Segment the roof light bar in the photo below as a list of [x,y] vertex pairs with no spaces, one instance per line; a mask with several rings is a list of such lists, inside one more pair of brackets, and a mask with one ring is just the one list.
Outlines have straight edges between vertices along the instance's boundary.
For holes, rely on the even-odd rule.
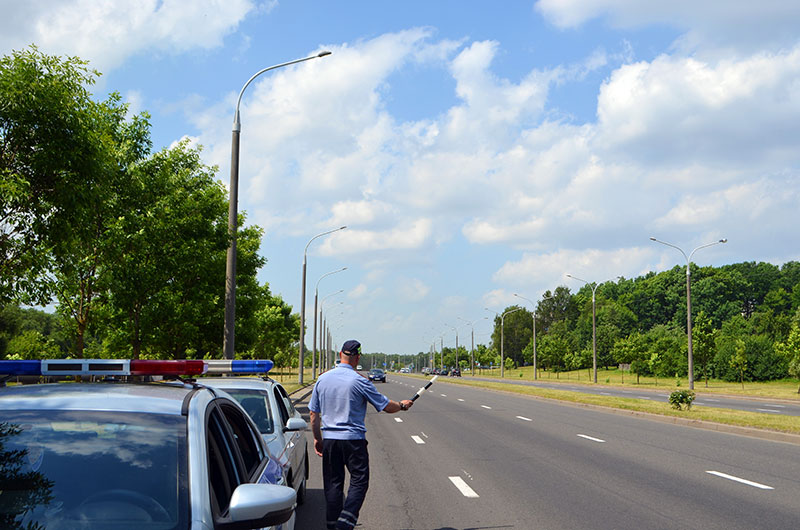
[[36,376],[41,375],[41,362],[38,360],[0,360],[0,374],[7,375],[34,375]]
[[274,364],[272,360],[208,360],[208,369],[207,374],[264,374],[268,372],[273,368]]
[[206,372],[207,366],[204,360],[138,360],[116,359],[46,359],[44,360],[24,360],[16,361],[0,360],[0,373],[14,376],[25,375],[43,375],[47,376],[68,375],[94,375],[98,376],[113,375],[200,375]]

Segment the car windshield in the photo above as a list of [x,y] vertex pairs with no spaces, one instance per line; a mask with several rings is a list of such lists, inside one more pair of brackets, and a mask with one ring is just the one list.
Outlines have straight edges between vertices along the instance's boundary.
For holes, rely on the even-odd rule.
[[0,431],[0,528],[31,528],[91,530],[105,528],[142,530],[184,528],[188,527],[188,491],[185,446],[186,418],[181,416],[136,413],[70,411],[3,411]]
[[374,375],[381,375],[383,374],[383,370],[379,369],[373,369],[369,372],[372,373]]
[[261,434],[272,434],[274,431],[274,425],[267,392],[255,389],[245,389],[223,388],[232,397],[243,407],[254,422]]

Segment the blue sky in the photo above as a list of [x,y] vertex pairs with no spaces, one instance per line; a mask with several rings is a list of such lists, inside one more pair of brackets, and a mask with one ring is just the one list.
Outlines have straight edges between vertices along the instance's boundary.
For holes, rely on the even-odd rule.
[[[261,249],[268,262],[259,276],[299,312],[303,248],[314,235],[346,224],[349,228],[313,242],[308,253],[307,345],[311,344],[313,293],[318,282],[337,346],[349,338],[359,338],[367,352],[410,353],[429,350],[432,343],[467,342],[474,321],[476,342],[488,342],[492,313],[520,301],[513,293],[535,300],[558,285],[580,288],[566,273],[593,281],[663,270],[686,263],[678,251],[649,241],[651,235],[687,250],[726,237],[730,242],[699,251],[692,260],[703,266],[750,261],[784,262],[799,259],[800,149],[800,4],[776,0],[677,0],[655,4],[636,0],[588,0],[347,2],[226,0],[121,0],[1,1],[0,44],[3,54],[35,42],[44,52],[82,57],[103,73],[96,95],[119,91],[135,111],[150,112],[156,149],[186,138],[203,146],[205,162],[219,166],[219,179],[228,184],[231,128],[236,97],[248,77],[263,68],[330,49],[333,55],[267,73],[249,86],[243,98],[239,209],[267,232]],[[325,274],[343,267],[349,270],[319,280]]]

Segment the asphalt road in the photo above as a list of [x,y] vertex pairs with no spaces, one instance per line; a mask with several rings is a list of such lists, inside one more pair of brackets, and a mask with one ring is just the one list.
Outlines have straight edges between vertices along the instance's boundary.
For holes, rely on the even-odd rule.
[[[795,529],[800,527],[800,446],[681,426],[446,383],[440,379],[408,412],[390,415],[369,410],[367,422],[371,469],[370,489],[359,522],[359,530],[408,529],[600,529]],[[320,459],[312,454],[307,503],[297,511],[297,530],[324,529],[324,507]],[[420,387],[420,380],[394,375],[377,388],[392,399],[409,398]]]

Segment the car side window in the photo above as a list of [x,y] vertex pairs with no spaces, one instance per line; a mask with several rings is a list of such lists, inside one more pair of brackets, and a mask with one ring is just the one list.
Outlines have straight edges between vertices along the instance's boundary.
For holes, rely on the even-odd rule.
[[207,427],[207,438],[209,473],[212,502],[212,509],[218,516],[227,511],[233,491],[242,480],[237,464],[237,459],[234,446],[226,427],[223,418],[215,406],[209,411]]
[[247,419],[244,412],[238,407],[230,403],[223,403],[220,407],[231,429],[235,443],[241,456],[246,477],[245,481],[253,477],[264,459],[266,455],[260,442],[260,434],[256,432]]
[[285,403],[278,386],[276,385],[273,390],[275,399],[279,412],[282,421],[282,425],[285,426],[290,416]]
[[295,414],[295,409],[293,405],[291,400],[283,387],[279,385],[277,386],[285,404],[289,414],[289,417],[293,417]]

